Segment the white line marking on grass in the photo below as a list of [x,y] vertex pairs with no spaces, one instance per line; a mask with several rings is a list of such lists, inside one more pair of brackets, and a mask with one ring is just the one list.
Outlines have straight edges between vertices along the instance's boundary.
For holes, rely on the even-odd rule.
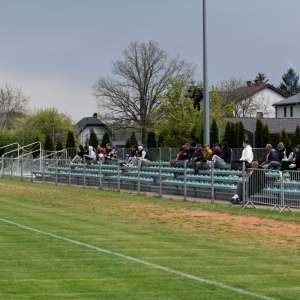
[[262,295],[249,292],[245,290],[237,288],[217,282],[209,280],[178,271],[174,270],[149,262],[138,259],[130,256],[124,255],[120,253],[114,252],[84,243],[70,239],[36,229],[25,226],[24,225],[0,218],[0,222],[1,221],[29,230],[46,235],[59,239],[83,246],[102,252],[120,257],[149,266],[155,268],[163,270],[167,272],[182,276],[187,278],[192,279],[209,284],[215,285],[216,286],[243,294],[250,295],[261,299],[270,300],[277,300],[277,299]]

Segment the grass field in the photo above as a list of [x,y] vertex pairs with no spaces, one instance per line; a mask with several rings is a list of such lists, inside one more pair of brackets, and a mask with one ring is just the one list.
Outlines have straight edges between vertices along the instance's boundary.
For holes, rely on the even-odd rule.
[[35,183],[5,180],[0,180],[0,299],[264,299],[300,299],[300,215],[296,213],[248,209],[244,210],[226,205],[213,205],[185,202],[168,199],[108,191]]

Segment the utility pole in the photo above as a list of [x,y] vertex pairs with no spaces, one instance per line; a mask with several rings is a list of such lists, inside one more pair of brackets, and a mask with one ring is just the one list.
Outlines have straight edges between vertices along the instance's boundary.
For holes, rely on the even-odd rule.
[[204,88],[203,94],[204,124],[203,130],[204,132],[204,143],[209,145],[210,141],[209,122],[209,99],[208,84],[207,63],[207,36],[206,15],[206,0],[203,0],[203,90]]

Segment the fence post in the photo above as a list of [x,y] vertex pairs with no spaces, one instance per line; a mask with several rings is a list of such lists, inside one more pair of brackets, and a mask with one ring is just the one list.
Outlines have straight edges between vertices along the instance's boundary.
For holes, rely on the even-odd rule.
[[284,183],[285,185],[284,180],[284,172],[280,171],[281,183],[280,181],[281,195],[281,209],[280,207],[281,211],[284,207]]
[[57,185],[57,156],[55,153],[55,185]]
[[33,182],[33,154],[31,154],[31,182]]
[[118,159],[118,166],[117,171],[118,169],[117,180],[117,187],[119,193],[120,191],[120,163]]
[[11,155],[11,181],[13,178],[13,155]]
[[23,153],[22,151],[21,160],[21,181],[23,181]]
[[253,121],[253,148],[255,148],[255,126]]
[[45,182],[45,170],[44,161],[44,157],[42,157],[42,166],[43,176],[42,174],[43,178],[43,185]]
[[84,171],[83,186],[84,190],[86,187],[86,180],[85,182],[86,178],[86,174],[85,159],[85,155],[83,158],[83,165]]
[[102,189],[102,162],[100,157],[99,159],[99,187],[101,191]]
[[161,160],[161,148],[159,148],[159,197],[163,196],[162,195],[162,176],[161,171],[162,167]]
[[68,152],[67,147],[66,149],[65,156],[65,161],[67,165]]
[[172,159],[172,148],[169,148],[169,160],[171,163]]
[[187,188],[186,177],[187,164],[187,160],[185,160],[184,163],[184,201],[186,201],[186,196],[187,190],[186,192]]
[[244,207],[245,203],[245,191],[246,179],[245,174],[246,176],[245,171],[245,161],[243,161],[242,164],[242,183],[243,181],[242,188],[243,186],[242,191],[242,207]]
[[121,148],[123,149],[123,156],[122,157],[124,162],[125,160],[125,148]]
[[5,166],[4,153],[2,156],[2,179],[4,179],[4,170]]
[[211,204],[215,203],[214,202],[214,195],[215,197],[214,192],[214,162],[212,159],[211,164]]
[[141,162],[142,161],[138,160],[138,196],[140,193],[140,172]]
[[69,162],[68,169],[69,167],[68,172],[69,170],[68,175],[68,182],[70,187],[71,183],[71,160],[69,155]]

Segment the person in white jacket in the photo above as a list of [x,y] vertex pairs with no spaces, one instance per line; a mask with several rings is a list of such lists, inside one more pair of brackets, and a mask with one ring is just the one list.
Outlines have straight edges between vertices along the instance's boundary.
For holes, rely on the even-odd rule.
[[92,146],[87,146],[89,147],[86,147],[87,154],[84,154],[85,160],[85,161],[89,162],[88,161],[90,162],[91,161],[96,161],[96,155],[94,151]]
[[248,140],[246,140],[243,142],[243,146],[244,148],[242,154],[242,158],[241,156],[240,161],[244,161],[248,163],[252,163],[253,159],[253,155],[252,148],[250,145]]

